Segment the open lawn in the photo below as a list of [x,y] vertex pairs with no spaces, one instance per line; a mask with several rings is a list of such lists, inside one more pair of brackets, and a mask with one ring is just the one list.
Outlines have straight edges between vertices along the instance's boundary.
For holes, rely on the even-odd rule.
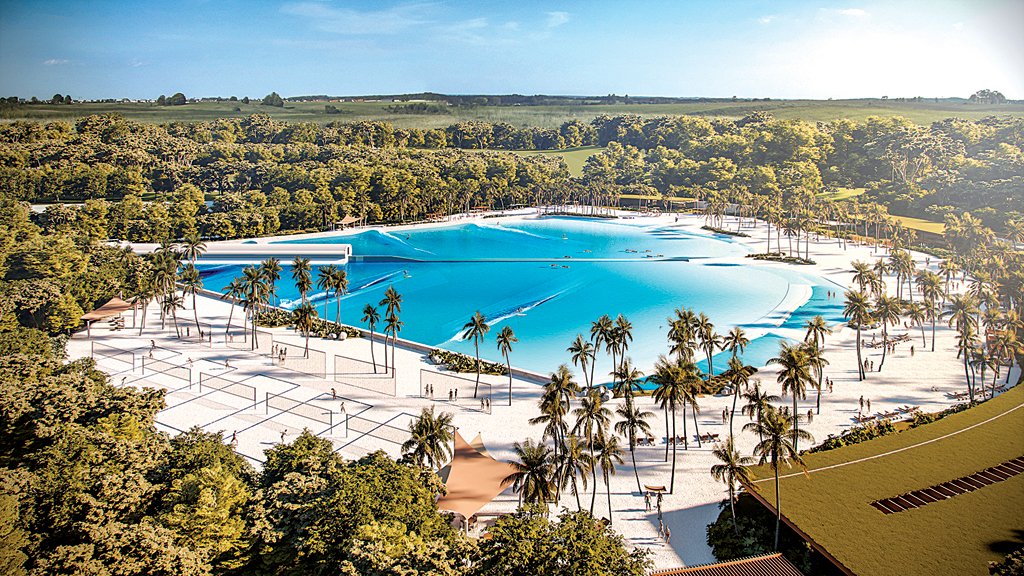
[[938,234],[944,234],[944,223],[931,221],[912,217],[900,216],[892,215],[891,217],[899,221],[907,228]]
[[[782,513],[855,573],[917,575],[950,574],[987,574],[987,561],[1002,559],[1008,543],[1021,541],[1019,530],[1024,524],[1024,474],[968,493],[907,511],[886,515],[872,507],[870,503],[972,474],[1024,454],[1024,388],[1017,387],[977,407],[918,428],[852,446],[804,456],[809,473],[783,469],[781,485]],[[763,466],[752,469],[758,494],[774,505],[774,484],[770,468]]]
[[562,157],[566,164],[571,175],[577,177],[582,176],[584,164],[588,158],[603,151],[605,147],[593,146],[562,150],[540,151],[515,151],[514,153],[521,156],[527,156],[537,154]]
[[283,121],[324,123],[336,121],[384,120],[402,128],[435,128],[466,120],[509,123],[518,126],[556,127],[569,120],[576,119],[587,122],[602,114],[635,114],[646,117],[669,115],[691,115],[738,118],[755,111],[765,111],[783,119],[800,119],[813,122],[845,118],[862,121],[869,116],[902,116],[923,125],[951,117],[978,119],[992,115],[1024,116],[1024,104],[985,105],[951,101],[927,102],[900,102],[876,99],[850,100],[801,100],[684,102],[667,104],[577,104],[534,106],[487,106],[451,108],[449,114],[397,114],[387,110],[393,102],[330,102],[340,114],[326,114],[324,102],[289,102],[282,108],[235,102],[202,102],[176,106],[159,107],[151,103],[128,103],[52,105],[48,104],[27,105],[0,109],[1,119],[71,120],[90,114],[117,113],[134,120],[158,123],[177,121],[204,121],[218,118],[247,116],[254,113],[265,113]]
[[862,194],[866,191],[866,188],[839,188],[834,192],[823,192],[817,195],[824,199],[836,201],[844,200],[858,196]]

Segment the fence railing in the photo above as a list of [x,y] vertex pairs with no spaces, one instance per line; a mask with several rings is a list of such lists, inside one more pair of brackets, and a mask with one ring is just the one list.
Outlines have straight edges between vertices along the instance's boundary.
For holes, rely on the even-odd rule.
[[423,397],[437,401],[447,401],[455,403],[461,407],[469,409],[476,409],[490,413],[492,396],[492,384],[481,380],[478,387],[475,378],[469,378],[422,368],[420,374],[420,392]]
[[[362,416],[349,416],[345,418],[346,426],[346,430],[350,436],[353,432],[361,437],[367,436],[395,444],[400,446],[409,439],[410,433],[408,429],[399,427],[392,424],[379,422]],[[406,416],[411,419],[414,416],[403,413],[391,419],[392,421],[402,416]],[[350,444],[358,439],[358,437],[349,442]]]
[[97,356],[118,361],[130,366],[133,373],[136,366],[136,356],[134,352],[120,349],[116,347],[92,341],[91,344],[91,357],[95,359]]
[[201,322],[198,326],[193,323],[185,326],[181,332],[181,339],[188,342],[202,345],[208,347],[212,347],[213,343],[213,326]]
[[145,376],[147,370],[154,374],[163,374],[182,381],[191,386],[192,380],[192,370],[185,366],[178,365],[162,360],[146,356],[142,356],[142,375]]
[[257,391],[255,387],[244,383],[233,381],[223,377],[200,372],[199,377],[199,393],[202,394],[204,386],[211,389],[226,393],[252,402],[255,407],[257,401]]
[[326,378],[327,372],[327,353],[310,347],[307,354],[304,342],[285,342],[277,339],[272,346],[270,355],[275,365],[291,370],[320,378]]
[[332,412],[324,407],[306,402],[295,400],[282,395],[273,395],[267,392],[265,400],[266,412],[269,416],[271,409],[275,410],[279,413],[288,413],[296,415],[318,423],[333,427],[334,420]]
[[273,334],[264,330],[257,328],[254,346],[252,331],[244,325],[238,325],[233,323],[227,327],[225,335],[225,346],[231,348],[241,350],[250,350],[263,355],[271,355],[275,342]]
[[[373,363],[340,355],[334,355],[334,380],[339,383],[375,392],[393,397],[397,396],[397,387],[394,373],[380,365],[374,366]],[[374,368],[378,369],[378,373],[374,373]]]

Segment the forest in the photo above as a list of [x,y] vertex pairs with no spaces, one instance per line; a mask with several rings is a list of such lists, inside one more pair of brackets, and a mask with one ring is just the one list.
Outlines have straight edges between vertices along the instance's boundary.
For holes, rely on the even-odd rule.
[[[754,196],[780,207],[808,206],[820,193],[842,187],[866,187],[864,200],[885,206],[890,213],[939,220],[968,211],[997,231],[1024,215],[1024,119],[994,117],[976,121],[949,119],[924,128],[901,118],[871,118],[864,122],[841,120],[816,124],[755,113],[736,121],[683,116],[646,119],[636,115],[600,116],[589,123],[570,121],[555,129],[460,121],[442,129],[398,129],[385,122],[284,123],[265,115],[192,123],[142,124],[111,115],[90,116],[75,122],[15,122],[0,126],[0,197],[15,201],[82,204],[76,208],[52,206],[41,221],[48,226],[83,221],[101,236],[136,241],[174,240],[195,233],[211,240],[324,229],[349,214],[366,223],[408,222],[476,209],[555,203],[615,204],[622,194],[714,200],[744,204]],[[570,148],[597,144],[605,148],[587,160],[582,177],[572,177],[558,157],[511,154],[502,150]]]

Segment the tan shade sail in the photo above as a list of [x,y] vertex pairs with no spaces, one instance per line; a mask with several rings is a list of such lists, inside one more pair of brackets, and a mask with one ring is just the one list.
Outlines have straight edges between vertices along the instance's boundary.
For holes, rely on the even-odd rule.
[[466,518],[471,517],[508,487],[501,484],[504,478],[516,471],[512,465],[506,462],[497,461],[488,455],[482,454],[472,446],[456,431],[455,436],[455,448],[446,483],[448,494],[438,500],[438,509],[455,512]]
[[81,316],[81,320],[86,321],[93,321],[111,317],[132,309],[133,305],[116,296],[98,308]]

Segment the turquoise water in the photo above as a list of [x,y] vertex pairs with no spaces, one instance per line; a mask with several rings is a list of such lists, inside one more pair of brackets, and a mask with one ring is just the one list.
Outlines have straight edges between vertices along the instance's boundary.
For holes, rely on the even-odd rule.
[[[718,259],[743,256],[748,250],[727,236],[694,235],[668,226],[626,220],[598,221],[567,218],[546,218],[502,223],[473,223],[398,232],[369,231],[311,239],[288,240],[281,243],[351,243],[354,259],[346,265],[350,292],[342,298],[342,322],[359,326],[363,305],[379,302],[389,284],[402,293],[403,338],[472,355],[473,343],[459,338],[462,327],[478,309],[493,326],[481,346],[481,357],[501,362],[493,336],[505,325],[511,326],[519,339],[511,355],[513,365],[546,374],[571,358],[565,350],[579,332],[589,337],[590,323],[603,314],[627,316],[635,328],[628,354],[642,370],[649,371],[660,354],[667,352],[667,318],[681,305],[708,314],[721,334],[738,324],[757,336],[743,356],[747,363],[760,365],[777,352],[778,328],[798,328],[817,313],[834,322],[842,321],[839,301],[828,302],[825,291],[837,288],[822,279],[792,270],[726,263]],[[220,291],[245,265],[204,265],[199,262],[207,289]],[[294,307],[300,297],[291,280],[289,262],[282,262],[284,269],[277,288],[283,307]],[[801,291],[813,290],[809,300],[788,317],[775,309]],[[325,293],[315,292],[309,296],[324,315]],[[611,360],[601,354],[597,374],[610,370]],[[331,295],[327,317],[334,319],[335,298]],[[724,359],[715,360],[716,373],[724,367]]]

